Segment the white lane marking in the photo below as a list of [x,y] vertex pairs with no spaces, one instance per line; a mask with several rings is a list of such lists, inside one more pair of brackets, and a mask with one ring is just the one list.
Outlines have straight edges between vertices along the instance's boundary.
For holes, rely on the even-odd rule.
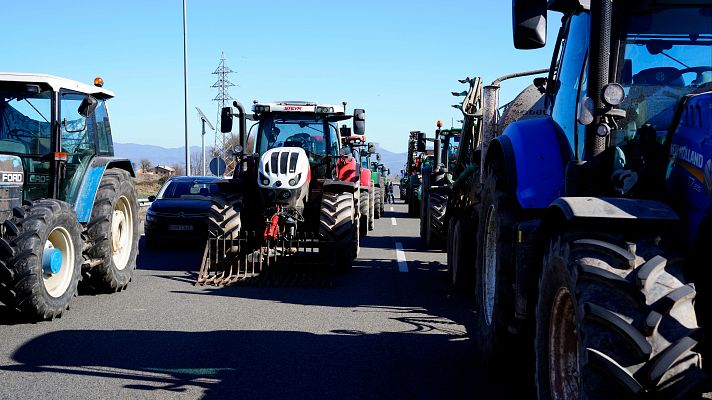
[[399,272],[409,272],[409,271],[406,258],[405,253],[403,250],[402,245],[400,242],[396,242],[395,245],[396,257],[398,262],[398,266]]
[[396,218],[395,217],[391,217],[391,221],[393,226],[397,226]]
[[395,210],[394,209],[391,205],[390,210],[391,212]]

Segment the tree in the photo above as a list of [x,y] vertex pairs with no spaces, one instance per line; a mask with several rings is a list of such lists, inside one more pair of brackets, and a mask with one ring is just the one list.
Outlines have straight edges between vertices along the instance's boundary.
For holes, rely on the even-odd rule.
[[174,170],[174,175],[180,176],[181,175],[185,175],[185,169],[183,164],[176,164],[172,165],[172,167]]
[[152,167],[152,164],[150,160],[146,159],[141,159],[140,162],[141,171],[144,173],[145,173],[149,172]]
[[[193,151],[190,156],[191,164],[191,175],[203,175],[203,156],[201,151]],[[206,173],[208,172],[206,165]]]

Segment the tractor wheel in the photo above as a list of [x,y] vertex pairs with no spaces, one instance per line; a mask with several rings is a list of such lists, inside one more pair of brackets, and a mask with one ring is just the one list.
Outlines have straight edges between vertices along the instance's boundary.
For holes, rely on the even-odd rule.
[[322,195],[320,215],[320,224],[319,231],[322,238],[322,243],[320,247],[320,252],[323,256],[322,260],[330,266],[332,270],[343,271],[347,271],[351,269],[353,259],[354,237],[357,236],[356,225],[353,220],[353,199],[350,193],[343,193],[339,194],[324,192]]
[[452,287],[459,292],[467,292],[473,285],[473,279],[474,265],[473,261],[476,257],[477,247],[468,240],[474,236],[472,221],[463,217],[452,217],[449,222],[449,230],[447,240],[448,245],[447,258],[448,272]]
[[374,229],[375,211],[375,198],[374,189],[372,186],[369,190],[369,213],[368,230],[371,231]]
[[359,208],[360,212],[359,225],[359,232],[361,236],[367,236],[369,228],[370,217],[369,215],[370,211],[369,202],[369,191],[362,189],[360,191]]
[[447,227],[445,217],[448,199],[447,194],[437,191],[429,193],[428,202],[427,222],[429,226],[427,230],[426,239],[427,247],[433,249],[441,247],[445,241],[447,232],[446,231]]
[[374,215],[375,219],[380,219],[381,215],[381,207],[380,203],[382,198],[381,189],[380,187],[375,187],[374,190]]
[[419,231],[420,237],[427,247],[427,240],[429,227],[429,214],[428,203],[429,193],[423,192],[421,196],[421,200],[419,204],[419,214],[420,218],[419,223]]
[[686,283],[682,276],[682,259],[667,257],[657,245],[658,239],[649,238],[596,235],[587,232],[562,234],[552,239],[544,256],[544,265],[540,278],[535,318],[536,324],[535,347],[536,386],[539,398],[576,399],[653,398],[698,398],[704,379],[701,369],[701,355],[694,350],[698,342],[691,337],[698,328],[693,302],[696,294],[694,286]]
[[509,319],[513,314],[513,292],[512,288],[513,276],[512,243],[511,231],[517,215],[515,204],[510,194],[499,187],[495,168],[489,168],[482,194],[482,203],[477,236],[478,250],[475,272],[475,304],[477,315],[476,324],[481,358],[486,365],[505,359],[504,355],[509,353],[512,337],[508,330],[511,321]]
[[0,301],[9,307],[23,314],[42,320],[50,320],[61,315],[69,306],[70,300],[77,294],[77,286],[80,279],[82,262],[82,229],[71,206],[64,202],[51,199],[43,199],[13,210],[13,217],[4,222],[5,238],[0,239]]
[[381,196],[379,201],[380,207],[380,215],[382,218],[385,214],[385,204],[387,193],[386,195],[386,190],[385,186],[386,185],[382,186]]
[[133,180],[127,171],[119,169],[107,169],[100,183],[95,199],[90,221],[85,232],[87,244],[84,256],[88,264],[93,265],[83,270],[83,276],[82,286],[94,292],[117,292],[125,289],[131,279],[136,266],[136,259],[138,252],[138,242],[140,237],[138,204]]

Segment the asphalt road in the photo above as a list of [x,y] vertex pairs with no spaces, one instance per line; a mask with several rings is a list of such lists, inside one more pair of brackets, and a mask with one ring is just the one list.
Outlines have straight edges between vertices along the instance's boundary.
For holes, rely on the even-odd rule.
[[[114,295],[81,296],[74,299],[71,310],[58,320],[32,324],[17,320],[0,305],[0,399],[107,399],[111,398],[186,399],[261,399],[278,398],[301,399],[414,399],[513,398],[513,390],[522,386],[513,379],[495,379],[476,364],[476,344],[472,338],[473,315],[466,300],[452,294],[448,286],[444,252],[424,251],[418,239],[418,220],[406,217],[406,206],[398,203],[376,222],[376,228],[362,242],[362,250],[351,273],[338,277],[333,288],[235,287],[214,288],[192,286],[201,257],[200,250],[141,251],[135,278],[128,290]],[[399,263],[395,247],[404,249]]]

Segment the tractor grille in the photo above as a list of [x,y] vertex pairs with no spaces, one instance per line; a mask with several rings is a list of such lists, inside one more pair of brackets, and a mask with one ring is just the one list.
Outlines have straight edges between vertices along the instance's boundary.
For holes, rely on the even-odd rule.
[[0,185],[0,220],[4,220],[10,217],[13,207],[20,207],[22,204],[22,190],[20,186]]
[[292,174],[296,172],[296,170],[299,153],[295,151],[281,151],[272,153],[270,163],[265,165],[265,172],[276,174],[285,174],[289,173]]

